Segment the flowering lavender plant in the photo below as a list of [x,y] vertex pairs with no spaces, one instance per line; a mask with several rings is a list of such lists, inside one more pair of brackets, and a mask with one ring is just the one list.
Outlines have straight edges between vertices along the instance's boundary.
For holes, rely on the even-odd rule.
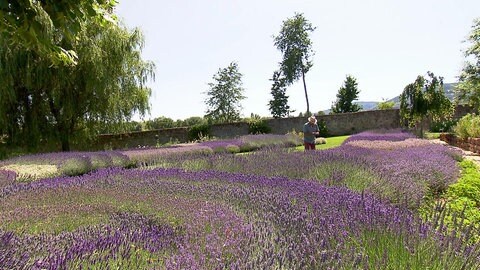
[[[471,259],[479,256],[479,250],[436,235],[429,224],[424,223],[405,208],[393,206],[371,195],[356,193],[342,187],[327,187],[315,181],[206,170],[196,172],[173,169],[136,170],[108,169],[77,177],[63,177],[22,184],[0,197],[0,216],[5,218],[0,229],[0,267],[5,268],[52,269],[104,267],[114,265],[119,268],[149,269],[154,268],[177,269],[315,269],[328,268],[381,269],[392,268],[399,269],[406,265],[416,269],[428,268],[434,261],[439,269],[458,268],[474,269],[479,262]],[[59,219],[66,220],[59,232],[48,231]],[[40,231],[35,231],[36,223],[49,223]],[[97,215],[105,217],[100,219],[91,218]],[[18,227],[20,223],[28,227]]]

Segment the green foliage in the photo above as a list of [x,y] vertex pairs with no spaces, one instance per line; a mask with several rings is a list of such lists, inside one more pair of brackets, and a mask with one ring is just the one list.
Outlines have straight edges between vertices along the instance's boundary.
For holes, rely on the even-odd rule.
[[79,137],[98,134],[99,127],[110,125],[114,128],[118,123],[128,122],[135,112],[143,116],[149,109],[148,100],[151,92],[145,83],[154,76],[154,64],[141,59],[140,51],[143,44],[143,36],[139,30],[130,31],[123,27],[111,24],[104,26],[93,20],[87,20],[73,40],[60,40],[59,45],[71,47],[78,53],[78,63],[74,66],[60,65],[52,68],[50,59],[3,39],[0,40],[0,91],[0,132],[8,135],[9,144],[28,145],[32,148],[54,139],[61,142],[62,150],[69,150],[71,141]]
[[271,129],[267,122],[263,119],[250,119],[247,121],[249,129],[249,134],[266,134],[271,132]]
[[472,27],[472,30],[467,40],[470,41],[471,45],[465,52],[465,57],[471,57],[474,59],[474,63],[467,61],[464,66],[459,79],[459,83],[456,88],[457,95],[460,102],[467,102],[471,106],[478,112],[480,112],[480,19],[476,19]]
[[356,112],[362,109],[360,105],[353,103],[356,100],[358,100],[358,96],[360,91],[358,89],[358,84],[355,78],[351,75],[347,75],[346,79],[343,86],[339,89],[337,95],[336,94],[337,99],[333,104],[331,109],[332,113],[339,113]]
[[[463,160],[460,164],[462,171],[461,176],[457,183],[450,185],[446,193],[447,205],[445,206],[451,210],[450,215],[452,215],[446,219],[451,221],[454,215],[455,215],[463,219],[466,224],[475,224],[479,229],[480,223],[480,168],[476,166],[476,164],[469,160]],[[480,235],[476,235],[476,239],[480,239]]]
[[188,132],[188,140],[191,141],[196,141],[201,140],[201,139],[206,137],[210,137],[210,131],[211,125],[207,124],[200,124],[196,125],[189,127]]
[[177,127],[186,127],[198,125],[205,124],[208,122],[202,117],[190,117],[188,118],[187,118],[182,121],[183,120],[178,120],[176,126]]
[[[74,41],[86,21],[93,20],[102,25],[111,24],[115,22],[112,17],[111,12],[118,1],[112,0],[64,0],[60,1],[52,0],[37,1],[25,0],[2,0],[0,6],[0,33],[3,39],[10,40],[13,46],[21,46],[23,50],[32,51],[36,54],[40,55],[50,63],[48,64],[60,65],[64,64],[71,65],[77,63],[78,57],[75,49],[68,45]],[[66,43],[61,43],[57,42],[60,36]]]
[[434,121],[438,121],[444,119],[449,119],[453,113],[454,109],[453,105],[445,94],[443,88],[443,78],[441,77],[437,78],[432,72],[426,72],[430,79],[426,79],[422,76],[418,76],[414,82],[406,86],[400,97],[400,114],[402,123],[406,126],[413,127],[420,124],[421,131],[420,132],[423,137],[423,125],[421,124],[427,117]]
[[329,136],[329,132],[324,119],[319,119],[317,122],[317,123],[319,130],[319,136],[323,137],[327,137]]
[[309,103],[305,79],[305,75],[313,65],[312,60],[314,53],[312,49],[312,43],[309,34],[315,30],[311,23],[306,19],[302,13],[295,13],[294,18],[289,18],[282,23],[282,27],[279,34],[274,37],[274,44],[282,54],[282,60],[280,63],[280,71],[285,77],[285,81],[286,85],[290,85],[302,77],[307,106],[307,112],[310,112]]
[[430,124],[430,132],[449,132],[453,130],[458,121],[454,119],[444,119],[440,120],[434,121]]
[[239,72],[237,63],[231,62],[228,67],[219,70],[213,77],[213,82],[208,84],[210,88],[206,93],[208,97],[205,102],[208,108],[206,112],[205,118],[209,119],[212,123],[228,123],[236,121],[240,119],[240,112],[242,108],[240,102],[246,97],[242,95],[244,90],[242,87],[242,74]]
[[288,104],[288,96],[286,96],[286,79],[283,77],[281,77],[281,71],[275,71],[271,80],[272,82],[271,92],[273,99],[269,101],[269,109],[271,113],[274,118],[280,118],[288,116],[290,112],[290,107]]
[[384,102],[380,102],[377,106],[377,107],[379,110],[383,110],[392,109],[394,107],[395,103],[396,102],[390,101],[382,101]]
[[146,121],[146,127],[148,130],[163,129],[167,128],[171,128],[175,127],[175,124],[172,118],[165,117],[161,116],[163,117],[158,117],[152,120],[150,120]]
[[454,128],[454,131],[457,136],[463,139],[469,138],[480,138],[480,116],[472,114],[467,114],[460,119]]
[[351,245],[361,249],[363,256],[358,254],[358,261],[357,266],[353,266],[344,269],[390,269],[388,270],[398,269],[465,269],[466,262],[456,256],[456,248],[450,248],[442,252],[438,250],[438,244],[435,238],[430,236],[425,238],[419,237],[415,238],[409,246],[405,244],[407,239],[411,240],[408,232],[404,230],[401,234],[388,230],[376,228],[372,230],[366,230],[359,236],[358,240],[352,240]]

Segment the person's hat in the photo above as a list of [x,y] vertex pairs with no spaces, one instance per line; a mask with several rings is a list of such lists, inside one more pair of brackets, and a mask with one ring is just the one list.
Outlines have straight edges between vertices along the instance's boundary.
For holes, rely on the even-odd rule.
[[317,121],[314,115],[313,115],[309,117],[308,120],[309,122],[313,121],[316,122]]

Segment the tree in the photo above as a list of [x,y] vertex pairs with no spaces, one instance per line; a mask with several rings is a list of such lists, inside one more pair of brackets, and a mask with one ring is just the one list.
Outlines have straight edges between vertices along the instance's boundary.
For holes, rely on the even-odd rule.
[[308,35],[316,29],[307,21],[301,13],[295,13],[294,17],[290,18],[283,22],[281,30],[278,36],[274,37],[274,43],[278,50],[280,50],[283,55],[283,59],[280,63],[280,69],[285,78],[286,85],[290,85],[301,77],[303,82],[305,97],[306,98],[307,112],[310,112],[306,83],[305,79],[305,75],[313,65],[311,58],[313,57],[314,53],[312,49],[312,43]]
[[50,60],[54,64],[75,64],[77,60],[77,56],[76,52],[67,46],[64,46],[58,43],[58,39],[63,39],[73,42],[87,20],[95,20],[99,23],[105,25],[115,21],[110,14],[116,4],[116,0],[64,0],[60,1],[56,0],[2,0],[0,3],[0,33],[2,37],[10,42],[9,46],[14,44],[22,47],[26,50],[31,50],[45,58]]
[[461,74],[459,78],[459,83],[456,88],[458,95],[458,100],[466,102],[474,108],[478,112],[480,112],[480,18],[474,21],[474,25],[472,26],[472,30],[468,39],[472,44],[465,52],[465,57],[472,57],[475,59],[475,63],[470,62],[466,62],[464,66]]
[[347,75],[346,79],[343,86],[339,89],[337,95],[336,94],[337,99],[331,107],[332,113],[338,113],[357,112],[363,108],[359,105],[352,102],[358,99],[359,92],[358,88],[358,84],[356,80],[353,76]]
[[383,101],[379,103],[378,102],[377,108],[380,110],[384,110],[391,109],[395,106],[395,102],[393,101],[387,101],[385,100]]
[[146,123],[146,127],[148,130],[163,129],[168,128],[172,128],[175,126],[174,121],[173,119],[166,117],[161,116],[163,117],[158,117],[152,120],[147,121]]
[[288,96],[286,96],[286,91],[285,78],[281,76],[281,71],[275,71],[271,80],[273,82],[271,92],[273,99],[269,101],[269,108],[271,113],[274,118],[281,118],[289,115],[290,111],[290,107],[288,104]]
[[208,84],[210,88],[206,93],[209,97],[205,100],[207,107],[205,118],[209,119],[213,123],[227,123],[236,121],[240,119],[240,112],[242,108],[240,102],[245,98],[243,95],[242,80],[242,74],[239,72],[237,63],[231,62],[228,67],[219,70],[213,77],[213,82]]
[[179,120],[176,122],[178,122],[177,127],[187,127],[192,126],[205,124],[207,123],[205,119],[202,117],[197,116],[193,116],[185,119],[183,121]]
[[443,77],[437,77],[431,72],[427,72],[429,79],[426,79],[422,76],[418,76],[414,82],[406,86],[400,97],[400,113],[401,121],[406,125],[412,127],[420,128],[420,136],[423,137],[423,127],[424,121],[428,118],[432,121],[437,121],[443,118],[448,118],[453,114],[454,108],[448,97],[446,97],[443,87]]
[[14,43],[9,43],[4,40],[0,47],[0,77],[0,97],[0,125],[3,125],[11,143],[29,143],[32,148],[51,136],[61,142],[62,150],[69,151],[72,138],[78,138],[96,134],[97,125],[115,124],[129,121],[136,111],[143,116],[149,109],[150,90],[145,83],[154,76],[154,64],[141,60],[140,53],[143,43],[143,36],[139,30],[130,31],[115,24],[104,26],[93,20],[86,23],[73,41],[62,39],[57,45],[74,49],[78,54],[78,64],[70,66],[62,65],[52,66],[49,58]]

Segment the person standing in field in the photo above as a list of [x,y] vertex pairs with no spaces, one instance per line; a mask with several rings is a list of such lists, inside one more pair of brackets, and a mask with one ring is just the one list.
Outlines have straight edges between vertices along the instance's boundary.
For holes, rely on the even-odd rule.
[[317,124],[317,121],[314,115],[313,115],[308,118],[308,122],[304,124],[303,129],[304,144],[305,150],[315,150],[315,143],[316,135],[319,135],[319,128]]

